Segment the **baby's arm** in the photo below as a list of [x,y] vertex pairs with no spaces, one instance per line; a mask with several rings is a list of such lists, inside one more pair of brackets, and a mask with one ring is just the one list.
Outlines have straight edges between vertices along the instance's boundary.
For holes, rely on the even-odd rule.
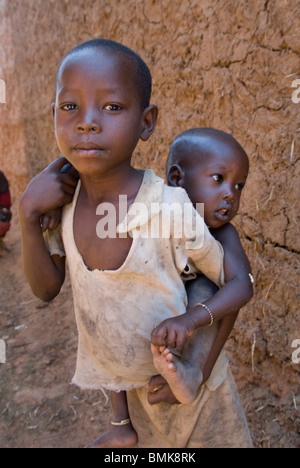
[[[229,224],[220,229],[212,230],[213,236],[221,242],[223,246],[225,255],[225,273],[226,277],[234,274],[235,269],[237,272],[236,274],[239,279],[237,283],[232,282],[231,288],[236,284],[236,288],[240,287],[243,289],[239,292],[246,297],[249,293],[249,301],[253,294],[253,290],[251,278],[252,278],[250,265],[241,243],[237,232],[233,226]],[[237,310],[223,318],[220,322],[217,336],[211,349],[203,370],[204,382],[208,379],[217,360],[219,355],[223,348],[233,328],[238,316],[239,310]],[[249,291],[247,290],[250,285]]]
[[235,312],[225,317],[219,322],[219,326],[218,331],[212,346],[207,357],[206,358],[205,363],[202,367],[203,377],[203,384],[208,380],[221,352],[223,349],[228,339],[236,321],[239,312]]
[[51,257],[46,247],[41,227],[41,215],[71,202],[78,181],[68,174],[60,174],[62,167],[67,164],[66,158],[59,158],[31,181],[21,199],[19,206],[19,213],[22,239],[23,261],[25,274],[34,294],[42,300],[48,302],[58,295],[65,278],[65,259],[56,255]]
[[212,231],[213,236],[220,241],[223,247],[225,256],[224,261],[225,278],[226,282],[225,286],[219,290],[216,294],[205,302],[206,307],[211,311],[211,316],[205,307],[198,305],[193,307],[184,315],[164,321],[152,332],[152,343],[158,346],[164,345],[182,350],[183,349],[186,338],[192,336],[197,328],[209,325],[212,321],[212,316],[214,320],[216,322],[233,313],[235,313],[248,302],[249,302],[253,295],[253,288],[251,280],[251,270],[249,262],[240,241],[237,231],[230,223],[221,228]]
[[[251,268],[248,259],[242,246],[237,232],[233,225],[227,224],[221,228],[217,229],[211,231],[212,235],[222,244],[224,251],[224,267],[226,284],[211,298],[204,303],[209,309],[213,315],[215,321],[219,321],[229,314],[234,313],[250,301],[253,295],[253,289],[251,272]],[[187,312],[192,315],[197,327],[209,325],[212,319],[202,306],[198,306]]]

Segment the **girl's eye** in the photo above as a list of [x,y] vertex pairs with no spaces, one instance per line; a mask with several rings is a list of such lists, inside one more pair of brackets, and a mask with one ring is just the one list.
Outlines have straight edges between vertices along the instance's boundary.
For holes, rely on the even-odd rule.
[[66,111],[71,111],[76,109],[78,107],[74,104],[67,104],[65,105],[60,108]]
[[105,111],[106,110],[115,112],[121,110],[121,106],[117,104],[109,104],[104,107]]
[[219,174],[216,174],[212,176],[213,180],[218,183],[222,183],[223,181],[223,176]]

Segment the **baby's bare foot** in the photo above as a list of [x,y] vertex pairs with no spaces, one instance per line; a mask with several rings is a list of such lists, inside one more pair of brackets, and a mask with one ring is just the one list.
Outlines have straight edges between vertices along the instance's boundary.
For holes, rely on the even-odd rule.
[[179,402],[186,404],[192,403],[195,399],[203,379],[203,375],[199,368],[186,361],[182,361],[175,356],[168,348],[164,346],[160,347],[151,345],[154,365],[157,370],[167,381],[173,393]]
[[133,424],[129,424],[124,426],[112,426],[110,430],[105,433],[101,436],[95,441],[86,448],[128,448],[132,447],[136,444],[138,439],[137,434],[132,425]]

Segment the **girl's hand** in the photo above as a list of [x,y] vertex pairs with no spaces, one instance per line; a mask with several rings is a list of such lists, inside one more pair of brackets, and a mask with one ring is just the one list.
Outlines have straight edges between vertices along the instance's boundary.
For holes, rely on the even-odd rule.
[[153,345],[160,346],[165,346],[169,347],[182,351],[184,347],[186,339],[194,334],[196,329],[196,325],[192,317],[188,314],[184,314],[177,317],[168,319],[164,321],[157,327],[153,331],[151,337],[151,341]]
[[[52,210],[41,216],[41,220],[40,220],[42,232],[44,232],[48,229],[52,230],[56,229],[59,225],[61,221],[62,211],[62,207],[55,208],[57,209]],[[68,163],[60,170],[61,174],[68,174],[78,181],[79,177],[78,173],[74,167],[69,163]]]
[[56,229],[59,225],[61,221],[62,211],[62,207],[60,207],[56,209],[48,212],[44,215],[42,215],[40,221],[42,232],[46,232],[48,229],[52,230]]
[[[77,185],[78,179],[73,172],[64,172],[63,168],[68,165],[68,161],[63,156],[51,164],[41,173],[32,179],[22,197],[20,203],[20,214],[31,222],[40,221],[40,218],[45,214],[62,207],[67,204],[71,203]],[[47,223],[44,223],[44,228]]]

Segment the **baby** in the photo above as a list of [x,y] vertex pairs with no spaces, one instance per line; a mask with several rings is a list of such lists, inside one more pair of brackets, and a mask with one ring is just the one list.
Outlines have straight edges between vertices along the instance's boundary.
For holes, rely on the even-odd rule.
[[[152,332],[152,349],[155,366],[160,374],[164,376],[178,401],[185,404],[193,401],[203,381],[203,369],[206,364],[205,381],[210,374],[215,362],[227,339],[237,316],[236,304],[245,305],[251,298],[253,293],[251,269],[236,230],[230,222],[238,212],[241,194],[248,176],[249,162],[246,153],[236,140],[228,134],[211,128],[200,128],[187,131],[177,137],[171,147],[167,163],[167,179],[170,186],[177,186],[185,188],[193,204],[204,203],[204,218],[214,237],[222,243],[225,255],[225,273],[228,283],[214,295],[199,305],[207,311],[207,319],[211,321],[206,323],[195,307],[203,299],[199,298],[203,276],[187,283],[190,310],[185,315],[164,321]],[[217,338],[210,353],[211,361],[207,361],[209,348],[203,351],[203,340],[208,338],[209,334],[211,343]],[[207,328],[199,328],[208,325],[212,325],[221,318],[218,334],[214,331]],[[171,348],[183,349],[183,356],[180,360]],[[190,322],[185,322],[185,318],[192,318],[195,324],[193,332],[190,327]],[[188,341],[188,346],[184,347],[185,340],[197,329],[193,339]],[[225,318],[224,308],[228,312]]]

